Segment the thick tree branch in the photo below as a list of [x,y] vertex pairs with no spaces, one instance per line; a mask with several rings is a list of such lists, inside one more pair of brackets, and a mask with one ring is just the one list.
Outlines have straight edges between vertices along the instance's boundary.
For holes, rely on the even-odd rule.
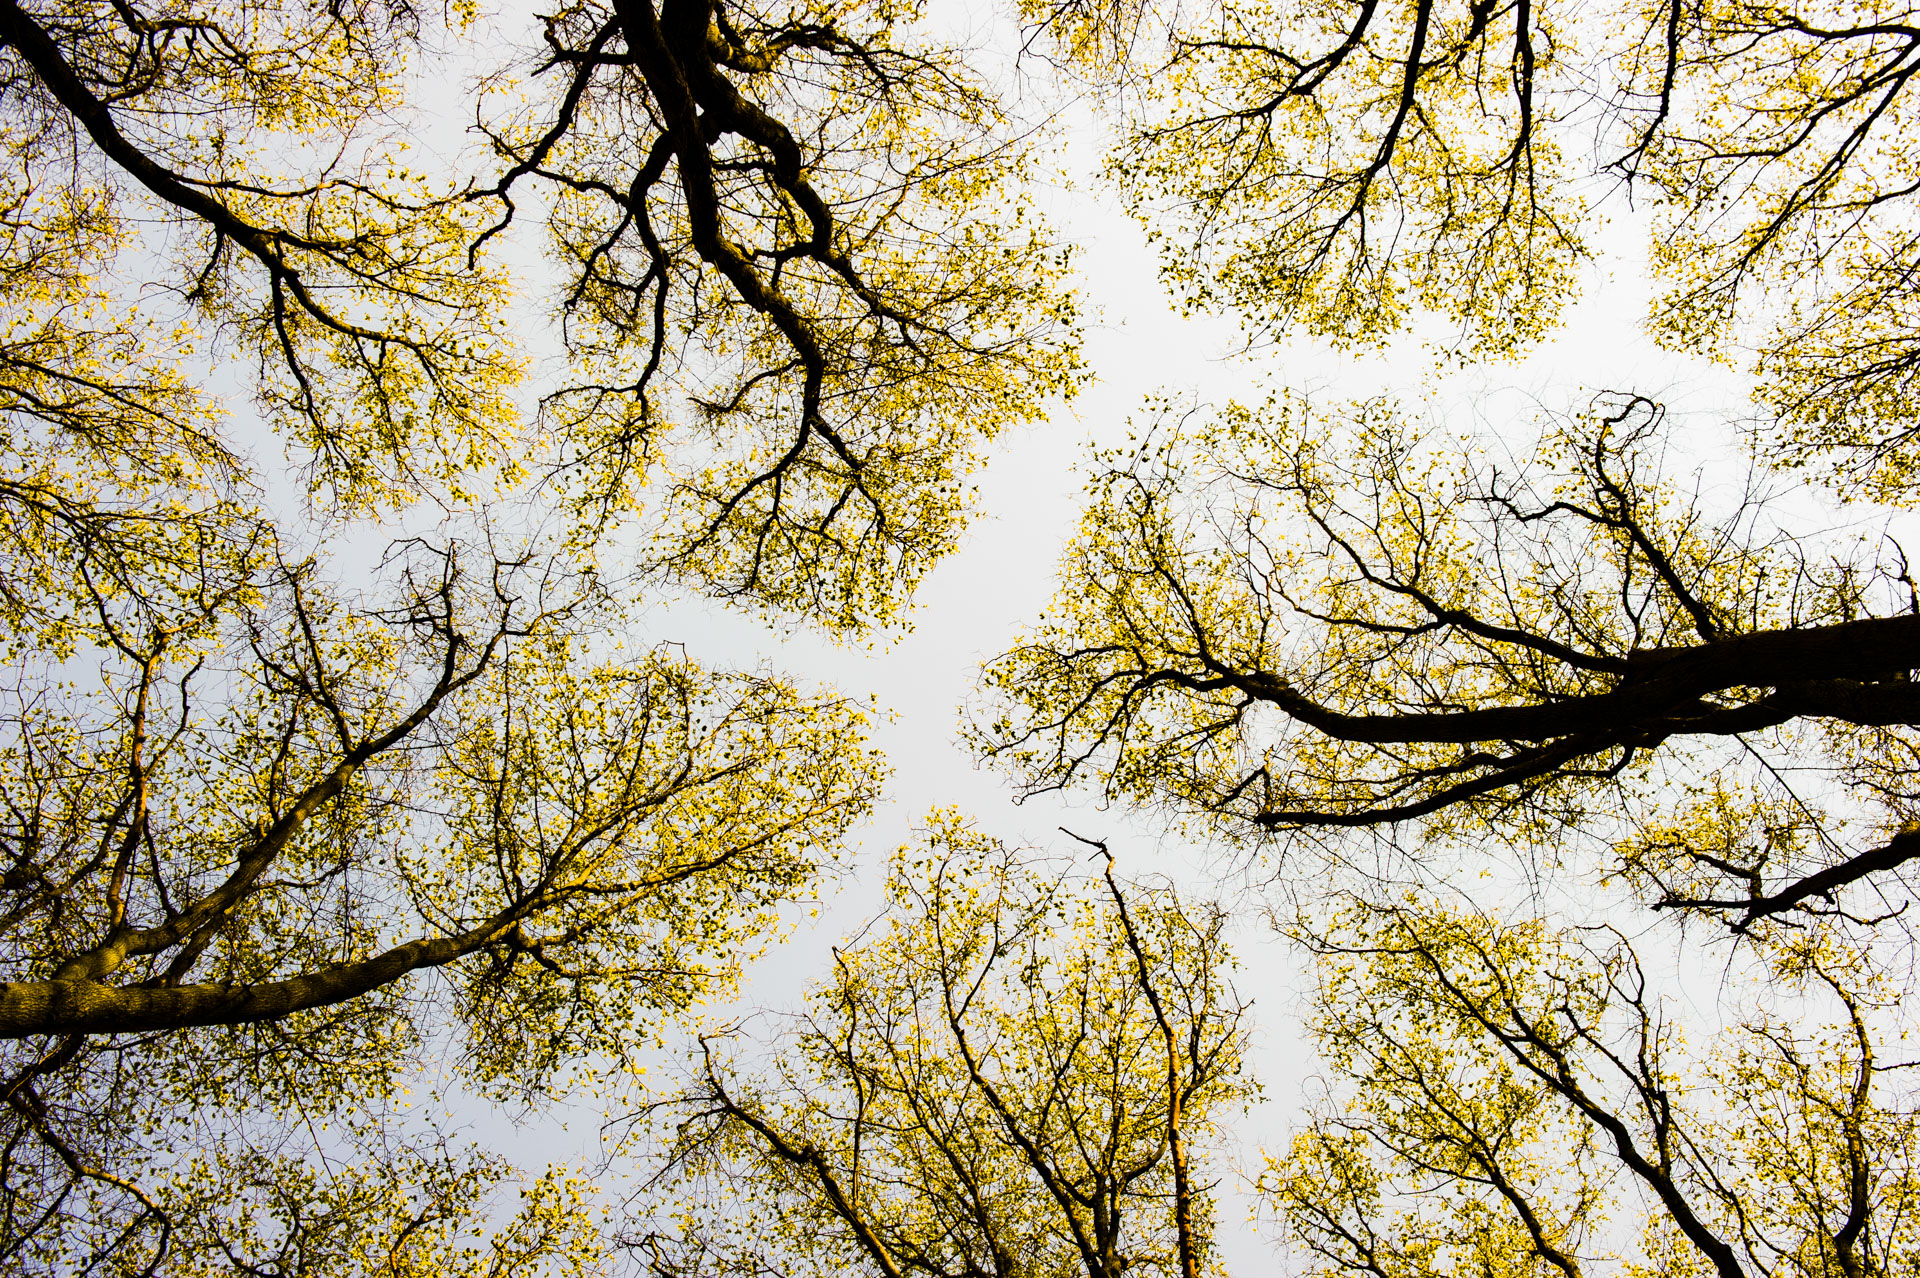
[[[1876,874],[1891,870],[1920,857],[1920,830],[1908,829],[1897,834],[1885,844],[1804,877],[1769,894],[1756,891],[1744,899],[1668,896],[1654,903],[1655,909],[1688,909],[1742,911],[1745,916],[1732,925],[1736,931],[1745,931],[1760,919],[1794,910],[1815,898],[1832,902],[1843,888]],[[1758,874],[1754,870],[1752,880],[1757,886]]]

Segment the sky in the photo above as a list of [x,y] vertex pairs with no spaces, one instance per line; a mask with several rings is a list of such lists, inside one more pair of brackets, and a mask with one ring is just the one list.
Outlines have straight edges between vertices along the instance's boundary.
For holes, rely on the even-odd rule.
[[[1537,410],[1578,409],[1599,389],[1633,389],[1664,400],[1699,428],[1679,441],[1708,467],[1727,467],[1730,485],[1746,474],[1716,418],[1745,411],[1745,381],[1736,370],[1661,351],[1642,332],[1652,290],[1638,255],[1645,227],[1637,210],[1616,208],[1581,296],[1550,343],[1512,364],[1448,371],[1418,332],[1381,351],[1354,353],[1302,338],[1249,354],[1232,319],[1180,316],[1160,286],[1146,234],[1094,177],[1101,153],[1099,103],[1069,107],[1058,153],[1062,178],[1042,196],[1059,236],[1076,247],[1091,385],[1041,424],[1001,436],[979,481],[979,514],[959,547],[921,585],[910,633],[872,646],[841,645],[809,630],[780,631],[720,606],[699,601],[659,602],[644,617],[648,639],[683,643],[705,661],[763,664],[870,698],[884,717],[874,735],[894,769],[886,799],[862,832],[848,875],[826,889],[817,917],[797,911],[792,933],[750,968],[739,999],[707,1009],[707,1024],[722,1024],[758,1009],[796,1008],[808,984],[826,974],[830,950],[875,913],[886,858],[932,807],[957,806],[996,838],[1063,854],[1076,847],[1057,827],[1110,841],[1122,874],[1168,876],[1190,896],[1225,895],[1239,904],[1237,988],[1254,1002],[1253,1070],[1265,1100],[1234,1123],[1221,1191],[1219,1246],[1229,1273],[1272,1273],[1277,1255],[1269,1234],[1249,1219],[1256,1203],[1238,1172],[1257,1173],[1260,1150],[1283,1150],[1302,1101],[1313,1090],[1314,1064],[1300,1033],[1306,966],[1265,924],[1260,878],[1222,849],[1186,842],[1149,817],[1050,794],[1019,803],[1002,776],[980,764],[959,739],[959,727],[983,662],[1006,650],[1048,604],[1059,557],[1078,520],[1090,448],[1121,441],[1149,393],[1215,405],[1282,387],[1328,400],[1395,395],[1414,413],[1520,443],[1532,435]],[[596,1116],[575,1115],[574,1136],[586,1135]]]
[[[1057,561],[1078,517],[1089,448],[1119,441],[1149,393],[1215,405],[1280,387],[1330,400],[1393,394],[1418,415],[1520,444],[1533,433],[1535,411],[1579,408],[1599,389],[1635,390],[1670,404],[1683,428],[1676,445],[1707,468],[1708,485],[1740,482],[1745,471],[1716,420],[1746,412],[1745,380],[1736,369],[1658,350],[1644,334],[1652,290],[1640,255],[1645,212],[1613,200],[1582,290],[1549,343],[1511,364],[1449,371],[1417,332],[1380,351],[1353,353],[1300,338],[1248,354],[1232,319],[1180,316],[1161,289],[1145,234],[1099,183],[1100,102],[1066,104],[1052,143],[1060,173],[1040,196],[1060,238],[1076,247],[1091,384],[1042,423],[1001,436],[979,481],[979,513],[959,548],[922,583],[910,632],[871,644],[839,644],[815,631],[775,629],[748,615],[700,599],[659,599],[642,612],[635,643],[678,643],[707,664],[768,668],[872,699],[878,722],[873,736],[894,769],[884,803],[861,831],[844,877],[825,886],[817,915],[796,909],[790,934],[751,966],[738,999],[706,1009],[707,1024],[724,1023],[756,1008],[792,1007],[826,968],[831,949],[875,912],[886,857],[933,807],[958,806],[994,837],[1064,853],[1076,847],[1057,827],[1110,841],[1123,874],[1169,876],[1191,895],[1231,894],[1241,905],[1239,991],[1253,1000],[1256,1035],[1252,1066],[1267,1099],[1235,1128],[1239,1160],[1250,1169],[1260,1148],[1281,1148],[1314,1070],[1297,1030],[1304,966],[1261,922],[1259,882],[1220,849],[1184,842],[1147,817],[1055,795],[1018,804],[1001,775],[980,767],[957,731],[983,662],[1006,650],[1048,603]],[[531,1173],[546,1159],[577,1159],[594,1145],[600,1114],[584,1102],[535,1116],[488,1112],[455,1091],[431,1101],[423,1084],[421,1105],[445,1107],[435,1119],[489,1137],[509,1136],[517,1163]],[[1239,1275],[1271,1271],[1273,1248],[1245,1219],[1252,1201],[1230,1176],[1222,1187],[1222,1259]]]
[[[1149,236],[1098,177],[1113,102],[1049,87],[1039,66],[1012,66],[1009,0],[933,0],[928,25],[977,47],[1028,120],[1047,119],[1041,150],[1051,166],[1035,195],[1058,241],[1073,248],[1089,381],[1076,398],[1055,403],[1044,421],[1000,435],[977,476],[976,515],[957,549],[925,577],[907,628],[851,642],[662,588],[648,595],[621,641],[629,651],[674,644],[704,666],[763,670],[866,700],[891,773],[882,803],[853,836],[837,875],[787,912],[788,927],[748,964],[740,989],[670,1026],[645,1080],[619,1080],[611,1101],[586,1086],[552,1106],[496,1107],[457,1082],[458,1025],[434,1037],[399,1126],[434,1129],[506,1153],[529,1178],[551,1163],[594,1167],[606,1148],[608,1121],[671,1091],[694,1034],[764,1012],[798,1009],[809,985],[829,974],[833,951],[878,911],[887,858],[935,808],[958,808],[989,836],[1099,870],[1075,835],[1106,842],[1123,877],[1170,879],[1187,899],[1222,897],[1235,911],[1236,986],[1252,1008],[1251,1070],[1263,1099],[1235,1117],[1210,1171],[1218,1176],[1220,1260],[1240,1278],[1286,1270],[1271,1223],[1258,1221],[1249,1182],[1265,1151],[1282,1152],[1316,1092],[1317,1069],[1301,1025],[1312,985],[1306,959],[1278,936],[1266,911],[1285,907],[1285,869],[1238,849],[1198,842],[1160,818],[1075,795],[1043,794],[1020,803],[1005,776],[978,760],[961,735],[985,663],[1011,648],[1050,603],[1058,562],[1079,521],[1091,453],[1125,440],[1150,396],[1207,409],[1283,391],[1325,403],[1391,395],[1412,418],[1526,452],[1543,415],[1580,411],[1598,391],[1635,391],[1670,408],[1669,472],[1699,469],[1704,497],[1738,499],[1749,473],[1736,425],[1751,409],[1740,368],[1658,349],[1645,330],[1656,290],[1644,264],[1649,210],[1611,194],[1575,299],[1546,343],[1510,363],[1459,367],[1436,354],[1447,333],[1419,327],[1383,349],[1351,351],[1298,335],[1249,351],[1233,317],[1180,315],[1161,285]],[[508,7],[425,63],[419,120],[395,128],[450,173],[473,169],[473,79],[538,36],[527,10]],[[564,374],[549,315],[535,208],[498,244],[525,285],[513,315],[535,364],[524,405]],[[1685,955],[1658,957],[1691,1025],[1714,1027],[1727,1012],[1715,995],[1733,965],[1726,936]],[[427,502],[378,523],[315,525],[334,573],[351,586],[393,538],[435,519]],[[1500,850],[1462,846],[1435,854],[1460,875],[1456,888],[1486,906],[1524,901],[1522,874],[1483,875]],[[294,526],[309,506],[280,440],[263,433],[253,440],[270,503]],[[637,1147],[598,1171],[610,1202],[647,1177],[646,1149]],[[1781,507],[1808,528],[1846,519],[1823,493],[1789,490]],[[256,369],[237,359],[221,372],[241,430]],[[1591,888],[1585,882],[1557,885],[1568,896]],[[1585,919],[1612,922],[1591,902]]]

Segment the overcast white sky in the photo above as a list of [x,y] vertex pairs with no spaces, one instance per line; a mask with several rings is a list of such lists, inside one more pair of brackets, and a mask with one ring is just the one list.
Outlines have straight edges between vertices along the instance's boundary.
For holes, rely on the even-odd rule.
[[[1642,333],[1650,291],[1636,251],[1645,234],[1639,215],[1616,201],[1600,260],[1553,342],[1517,364],[1442,374],[1417,335],[1384,352],[1355,356],[1302,340],[1253,356],[1237,356],[1237,327],[1229,320],[1182,320],[1166,302],[1143,233],[1097,183],[1098,131],[1090,104],[1070,110],[1058,150],[1061,168],[1076,180],[1045,195],[1060,236],[1079,247],[1079,280],[1089,321],[1086,352],[1095,382],[1047,423],[1001,438],[980,481],[981,513],[960,550],[926,578],[911,633],[883,647],[838,646],[810,631],[777,632],[746,616],[696,601],[662,602],[647,613],[640,641],[681,643],[702,662],[771,668],[872,698],[885,716],[875,735],[895,769],[887,801],[864,831],[849,877],[832,886],[818,919],[798,918],[792,936],[755,965],[739,1003],[711,1011],[723,1021],[750,1007],[793,1007],[806,985],[825,972],[829,949],[873,912],[886,856],[932,806],[952,805],[974,815],[984,830],[1006,840],[1071,850],[1058,825],[1110,840],[1126,874],[1169,874],[1197,895],[1220,890],[1226,866],[1214,851],[1165,838],[1152,822],[1047,798],[1018,807],[996,774],[978,769],[955,731],[981,662],[1004,650],[1050,597],[1056,560],[1078,517],[1087,445],[1122,438],[1144,395],[1164,391],[1214,404],[1277,384],[1334,400],[1394,393],[1409,407],[1472,429],[1531,435],[1534,407],[1573,408],[1599,389],[1636,389],[1698,416],[1703,429],[1689,441],[1705,459],[1724,455],[1729,436],[1705,426],[1716,413],[1744,413],[1743,380],[1734,371],[1658,351]],[[1282,1145],[1307,1072],[1293,1027],[1300,968],[1248,912],[1239,985],[1255,1002],[1260,1038],[1254,1064],[1269,1100],[1246,1124],[1244,1148]],[[574,1158],[597,1124],[589,1107],[576,1106],[569,1132],[558,1115],[533,1119],[513,1137],[512,1157],[530,1172],[547,1158]],[[1242,1276],[1273,1270],[1272,1250],[1240,1224],[1246,1201],[1229,1197],[1222,1209],[1227,1266]],[[444,1117],[498,1135],[500,1116],[470,1111]]]
[[[1003,651],[1049,601],[1057,559],[1077,520],[1088,444],[1119,441],[1146,394],[1165,391],[1210,403],[1260,395],[1273,383],[1336,400],[1396,393],[1407,406],[1471,428],[1532,434],[1535,407],[1573,408],[1599,389],[1639,389],[1701,416],[1744,411],[1743,380],[1730,370],[1660,352],[1643,336],[1641,322],[1650,293],[1635,251],[1645,232],[1637,217],[1622,207],[1605,242],[1623,249],[1600,264],[1554,342],[1517,364],[1438,375],[1433,355],[1413,336],[1387,351],[1356,356],[1303,340],[1253,356],[1237,356],[1238,329],[1230,320],[1183,320],[1164,297],[1143,232],[1092,179],[1100,154],[1091,109],[1081,109],[1065,135],[1062,165],[1080,180],[1048,195],[1057,227],[1080,251],[1079,282],[1090,319],[1086,352],[1095,383],[1043,425],[1002,438],[980,482],[981,512],[960,551],[935,570],[920,589],[913,633],[883,648],[839,647],[809,632],[782,634],[716,606],[659,606],[650,617],[651,638],[680,641],[704,660],[767,664],[873,698],[893,718],[875,734],[895,769],[887,800],[864,833],[852,876],[832,890],[825,909],[754,966],[740,1003],[712,1012],[719,1021],[752,1007],[792,1007],[807,984],[825,973],[829,950],[873,913],[885,858],[932,806],[952,804],[976,816],[982,829],[1002,839],[1071,851],[1057,825],[1110,840],[1125,874],[1169,874],[1197,896],[1239,887],[1219,852],[1169,839],[1150,821],[1049,796],[1017,806],[998,774],[978,768],[955,731],[981,663]],[[1253,1065],[1268,1099],[1244,1124],[1238,1142],[1250,1173],[1261,1147],[1281,1149],[1312,1068],[1297,1038],[1296,992],[1305,985],[1303,968],[1248,909],[1239,943],[1241,993],[1254,999],[1258,1040]],[[1252,1202],[1223,1184],[1222,1247],[1229,1271],[1243,1276],[1275,1270],[1274,1249],[1244,1219]],[[1695,441],[1707,456],[1721,452],[1729,436],[1705,429]]]

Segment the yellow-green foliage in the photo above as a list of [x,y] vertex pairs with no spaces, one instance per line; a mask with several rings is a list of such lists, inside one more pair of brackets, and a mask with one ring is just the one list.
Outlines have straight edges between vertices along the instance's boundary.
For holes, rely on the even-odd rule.
[[1455,326],[1463,349],[1482,357],[1512,354],[1539,341],[1557,320],[1582,254],[1583,201],[1572,191],[1559,133],[1561,65],[1573,52],[1554,5],[1503,9],[1489,29],[1489,6],[1393,2],[1363,11],[1342,2],[1278,6],[1233,0],[1176,21],[1162,69],[1143,79],[1140,108],[1108,167],[1164,249],[1164,274],[1190,306],[1232,310],[1262,333],[1298,327],[1345,347],[1383,343],[1420,311],[1439,314]]
[[1594,6],[1442,0],[1274,5],[1251,0],[1199,4],[1024,4],[1032,40],[1081,72],[1122,86],[1123,121],[1107,170],[1162,251],[1163,275],[1189,306],[1239,315],[1257,339],[1297,328],[1345,346],[1381,344],[1427,315],[1436,348],[1451,358],[1515,356],[1544,339],[1591,274],[1602,197],[1623,192],[1650,214],[1648,256],[1662,287],[1647,318],[1661,343],[1752,367],[1759,401],[1774,421],[1762,451],[1774,465],[1809,468],[1845,495],[1908,502],[1916,463],[1912,201],[1916,188],[1909,15],[1904,7],[1818,2],[1786,8],[1743,0]]
[[1914,1211],[1920,1186],[1920,1114],[1889,1053],[1902,1059],[1899,1005],[1885,974],[1837,929],[1797,933],[1763,949],[1756,971],[1722,979],[1725,1026],[1694,1048],[1677,1027],[1678,993],[1669,999],[1621,934],[1499,920],[1411,896],[1394,903],[1352,907],[1301,925],[1321,972],[1313,1025],[1333,1087],[1330,1097],[1286,1155],[1272,1157],[1263,1184],[1274,1208],[1326,1275],[1363,1267],[1386,1278],[1473,1272],[1520,1275],[1775,1273],[1785,1275],[1891,1275],[1909,1271],[1920,1254]]
[[1183,907],[1168,891],[1067,880],[946,813],[936,813],[924,841],[901,849],[890,868],[887,912],[837,953],[833,975],[811,992],[808,1011],[770,1043],[778,1055],[756,1068],[739,1045],[712,1038],[688,1097],[674,1108],[677,1190],[662,1202],[679,1224],[651,1241],[658,1256],[703,1257],[715,1265],[809,1273],[987,1272],[1010,1275],[1113,1272],[1115,1268],[1179,1274],[1176,1176],[1169,1132],[1171,1103],[1193,1176],[1187,1204],[1197,1251],[1208,1246],[1212,1178],[1200,1168],[1226,1110],[1250,1091],[1239,1060],[1243,1044],[1217,913]]
[[[1695,644],[1703,614],[1712,634],[1844,622],[1886,607],[1900,588],[1854,548],[1837,548],[1830,564],[1766,526],[1753,504],[1719,517],[1659,470],[1659,414],[1644,404],[1615,416],[1607,408],[1550,427],[1530,460],[1415,425],[1387,401],[1318,408],[1284,395],[1256,408],[1229,406],[1203,422],[1178,421],[1164,404],[1130,447],[1099,454],[1080,528],[1064,557],[1059,593],[1038,626],[986,672],[997,703],[975,738],[1032,788],[1073,785],[1224,818],[1224,831],[1250,833],[1245,819],[1273,809],[1357,814],[1439,793],[1460,776],[1451,766],[1494,746],[1321,731],[1286,709],[1288,695],[1346,715],[1437,714],[1483,707],[1560,703],[1619,687],[1628,653]],[[1433,821],[1497,819],[1550,838],[1558,820],[1576,818],[1603,775],[1558,780],[1517,813],[1497,790]],[[1902,759],[1899,735],[1856,726],[1839,735],[1868,756]]]

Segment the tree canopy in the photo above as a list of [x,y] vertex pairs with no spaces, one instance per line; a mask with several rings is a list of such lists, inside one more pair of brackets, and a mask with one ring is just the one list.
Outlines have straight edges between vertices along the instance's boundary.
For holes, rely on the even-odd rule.
[[1078,874],[941,813],[891,863],[882,915],[840,949],[800,1015],[705,1031],[617,1148],[649,1169],[612,1221],[575,1171],[530,1177],[431,1118],[393,1118],[423,1062],[475,1099],[537,1107],[623,1077],[713,999],[837,866],[882,795],[869,703],[773,669],[728,670],[644,632],[648,606],[687,591],[846,641],[898,633],[930,567],[959,544],[991,439],[1052,413],[1084,380],[1071,252],[1041,218],[1045,130],[1012,94],[1042,66],[1109,108],[1105,179],[1146,226],[1176,299],[1241,321],[1248,360],[1295,332],[1343,352],[1415,338],[1449,367],[1505,361],[1549,341],[1632,209],[1658,290],[1646,328],[1670,349],[1748,366],[1756,388],[1737,473],[1705,470],[1663,405],[1631,385],[1481,433],[1390,398],[1147,407],[1130,442],[1098,450],[1054,605],[989,668],[970,739],[1026,793],[1087,792],[1265,869],[1262,906],[1317,973],[1308,1021],[1325,1091],[1253,1190],[1308,1265],[1328,1274],[1894,1274],[1914,1268],[1914,1114],[1900,997],[1912,988],[1920,594],[1897,533],[1915,495],[1913,15],[1895,7],[1506,2],[1021,4],[1010,72],[905,1],[613,0],[521,20],[455,5],[0,0],[0,627],[0,1262],[30,1273],[550,1273],[986,1275],[1210,1271],[1233,1112],[1256,1096],[1224,905],[1135,873]]
[[[416,1147],[361,1119],[322,1141],[312,1129],[337,1110],[394,1104],[414,1063],[444,1048],[482,1094],[541,1096],[582,1070],[617,1069],[670,1018],[726,987],[786,903],[810,897],[875,799],[884,767],[864,740],[868,706],[770,671],[728,671],[627,636],[646,586],[677,582],[851,634],[897,622],[912,584],[959,534],[982,441],[1074,386],[1078,371],[1064,263],[1018,187],[1028,145],[954,51],[917,38],[911,8],[636,6],[565,9],[472,60],[481,17],[468,6],[81,3],[0,8],[0,124],[5,140],[0,518],[9,675],[3,696],[5,1121],[0,1124],[0,1256],[27,1268],[156,1272],[210,1265],[391,1266],[489,1215],[480,1192],[502,1169],[458,1146]],[[574,1255],[582,1227],[562,1181],[537,1185],[534,1217],[497,1235],[494,1263]],[[560,345],[562,375],[529,383],[544,330]],[[368,522],[404,530],[382,554],[365,549]],[[471,143],[435,125],[450,102]]]
[[[1562,845],[1580,830],[1626,839],[1633,819],[1668,823],[1669,835],[1646,833],[1632,868],[1664,886],[1658,905],[1759,915],[1832,903],[1836,890],[1912,858],[1913,669],[1920,650],[1913,581],[1898,545],[1823,541],[1780,528],[1757,490],[1724,512],[1659,473],[1664,415],[1652,402],[1630,397],[1554,427],[1524,461],[1421,433],[1381,401],[1326,413],[1292,401],[1226,411],[1205,427],[1143,433],[1141,447],[1105,457],[1052,614],[989,672],[1006,708],[981,736],[1033,789],[1087,783],[1140,802],[1170,802],[1232,835],[1416,826],[1432,837],[1482,836]],[[1691,794],[1676,825],[1669,796],[1678,777]],[[1829,777],[1835,793],[1781,772]]]
[[[1323,984],[1311,1026],[1329,1086],[1325,1104],[1262,1181],[1268,1203],[1315,1273],[1894,1273],[1911,1266],[1911,1094],[1899,1002],[1913,980],[1914,738],[1920,602],[1892,514],[1913,501],[1907,326],[1910,14],[1747,5],[1407,4],[1028,7],[1040,43],[1087,75],[1124,84],[1125,115],[1108,169],[1162,248],[1164,277],[1189,306],[1239,316],[1254,347],[1294,329],[1352,348],[1414,330],[1448,361],[1496,361],[1549,338],[1592,261],[1608,199],[1644,202],[1657,293],[1648,328],[1674,349],[1750,362],[1761,416],[1743,430],[1744,467],[1706,471],[1662,405],[1631,388],[1478,432],[1385,397],[1337,405],[1286,391],[1250,404],[1149,404],[1127,444],[1098,452],[1053,605],[988,671],[973,738],[1028,795],[1064,788],[1160,812],[1173,830],[1229,841],[1270,867]],[[1705,945],[1721,975],[1704,1017],[1682,974]],[[1803,471],[1861,510],[1844,516],[1795,485]],[[1677,1027],[1693,1018],[1706,1042],[1689,1052]]]
[[834,974],[812,992],[809,1011],[786,1028],[766,1076],[732,1065],[726,1043],[703,1038],[691,1088],[655,1117],[672,1120],[669,1165],[687,1226],[634,1240],[653,1265],[674,1273],[759,1271],[907,1275],[1072,1273],[1101,1278],[1137,1271],[1194,1277],[1205,1271],[1213,1189],[1195,1152],[1212,1145],[1219,1111],[1248,1093],[1241,1069],[1243,1008],[1228,983],[1223,914],[1184,906],[1170,888],[1074,879],[969,828],[947,813],[895,857],[887,883],[889,906],[856,943],[835,951]]
[[1789,483],[1766,472],[1813,465],[1848,498],[1911,504],[1900,380],[1899,210],[1912,189],[1902,144],[1904,17],[1737,6],[1577,9],[1403,5],[1029,10],[1069,62],[1130,84],[1113,173],[1160,238],[1169,279],[1195,305],[1238,313],[1256,336],[1295,326],[1354,345],[1381,341],[1427,311],[1453,332],[1433,340],[1461,359],[1497,356],[1542,339],[1577,280],[1587,211],[1615,184],[1654,194],[1652,268],[1671,285],[1649,320],[1657,339],[1704,353],[1751,352],[1765,418],[1746,433],[1750,474],[1689,477],[1672,462],[1674,428],[1661,405],[1628,389],[1492,441],[1379,400],[1336,407],[1291,394],[1186,414],[1151,404],[1130,445],[1095,458],[1087,508],[1049,615],[988,671],[993,699],[975,734],[1029,792],[1079,785],[1194,816],[1234,838],[1359,827],[1559,844],[1598,831],[1666,907],[1755,917],[1833,905],[1836,893],[1909,860],[1916,593],[1898,540],[1843,539],[1785,517]]
[[1704,1044],[1689,1044],[1640,944],[1615,931],[1566,929],[1541,920],[1503,921],[1433,903],[1355,904],[1311,927],[1320,975],[1314,1026],[1331,1068],[1329,1093],[1285,1155],[1270,1156],[1263,1189],[1319,1274],[1362,1272],[1384,1278],[1475,1271],[1576,1277],[1591,1272],[1880,1276],[1908,1271],[1915,1262],[1916,1116],[1909,1091],[1889,1075],[1906,1067],[1898,994],[1866,953],[1829,933],[1800,936],[1768,953],[1760,989],[1722,990],[1729,1023]]
[[1911,14],[1904,7],[1694,2],[1623,4],[1380,2],[1278,5],[1225,0],[1204,5],[1025,6],[1042,43],[1096,75],[1125,79],[1133,91],[1111,172],[1136,209],[1154,221],[1169,281],[1191,305],[1239,313],[1256,336],[1296,327],[1347,346],[1377,343],[1427,313],[1452,329],[1440,344],[1469,358],[1501,357],[1544,339],[1585,276],[1608,199],[1624,195],[1653,209],[1647,250],[1661,291],[1647,319],[1657,338],[1679,349],[1752,360],[1760,401],[1776,419],[1760,450],[1779,464],[1814,466],[1842,485],[1901,503],[1913,485],[1911,207],[1914,190]]

